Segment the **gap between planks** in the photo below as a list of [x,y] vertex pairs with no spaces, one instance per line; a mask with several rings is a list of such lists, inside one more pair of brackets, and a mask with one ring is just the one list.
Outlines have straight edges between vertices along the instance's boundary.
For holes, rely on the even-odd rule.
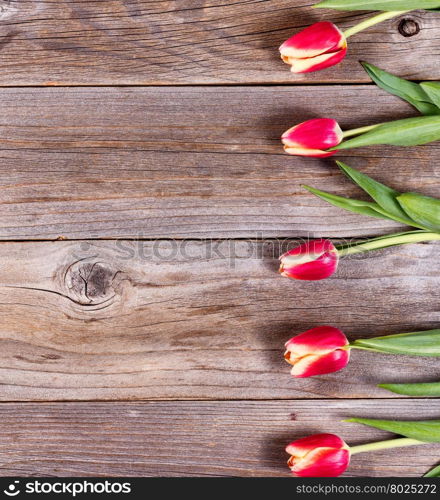
[[[69,89],[94,88],[107,88],[111,89],[126,88],[181,88],[189,87],[197,89],[198,88],[222,87],[231,88],[248,88],[259,87],[263,88],[280,87],[292,87],[296,88],[309,87],[332,87],[341,88],[345,87],[376,86],[374,82],[370,81],[360,82],[338,82],[314,81],[307,81],[305,80],[299,83],[292,82],[268,83],[262,82],[258,83],[195,83],[197,84],[188,83],[150,84],[141,83],[139,84],[87,84],[71,85],[67,84],[25,85],[4,85],[0,84],[0,89],[30,89],[65,88]],[[426,80],[410,80],[418,83]]]

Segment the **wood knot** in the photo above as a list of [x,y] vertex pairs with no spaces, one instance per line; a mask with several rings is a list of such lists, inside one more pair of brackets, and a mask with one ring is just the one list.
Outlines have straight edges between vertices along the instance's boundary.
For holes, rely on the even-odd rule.
[[420,31],[420,27],[418,23],[418,22],[413,19],[409,18],[406,18],[401,20],[398,26],[398,30],[401,35],[405,37],[411,37],[418,34]]
[[100,306],[100,308],[109,307],[120,293],[120,283],[123,278],[122,273],[109,264],[103,261],[96,260],[92,257],[76,261],[67,268],[64,277],[65,286],[69,293],[69,297],[77,304],[83,306]]
[[18,8],[13,5],[11,1],[12,0],[2,0],[0,4],[0,20],[4,20],[12,16],[17,12],[18,12]]

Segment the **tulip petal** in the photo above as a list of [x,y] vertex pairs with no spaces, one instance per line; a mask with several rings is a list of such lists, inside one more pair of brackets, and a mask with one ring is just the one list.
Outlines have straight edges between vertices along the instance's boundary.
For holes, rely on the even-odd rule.
[[324,151],[316,149],[312,149],[296,148],[292,147],[284,146],[284,151],[288,154],[298,156],[314,157],[323,158],[332,156],[337,153],[337,150],[331,151]]
[[295,362],[291,371],[292,376],[296,378],[304,378],[319,375],[329,374],[340,370],[348,364],[350,355],[349,350],[338,349],[326,354],[320,355],[306,355]]
[[282,56],[289,58],[311,58],[327,52],[334,52],[344,47],[346,43],[343,33],[333,23],[326,21],[322,21],[314,24],[294,35],[284,42],[279,49]]
[[291,65],[291,72],[298,74],[302,74],[322,70],[335,65],[342,61],[346,55],[348,49],[345,47],[336,52],[327,53],[311,58],[302,59],[290,57],[283,61]]
[[318,447],[333,448],[348,448],[347,444],[337,435],[329,433],[319,433],[301,438],[290,443],[285,449],[288,454],[295,456],[302,457],[312,450]]
[[331,241],[327,239],[313,239],[301,244],[285,253],[279,258],[282,259],[288,256],[299,256],[312,254],[321,255],[326,252],[333,249],[334,247]]
[[339,259],[338,252],[330,240],[323,239],[319,240],[313,240],[305,243],[284,254],[280,258],[280,273],[284,276],[295,279],[302,280],[319,280],[324,279],[332,275],[337,269]]
[[350,459],[350,452],[346,449],[322,448],[317,448],[309,453],[302,459],[298,461],[294,461],[291,468],[292,473],[299,477],[336,477],[342,474],[348,467]]
[[349,343],[345,335],[340,329],[330,326],[323,325],[313,328],[297,335],[289,340],[285,345],[286,349],[293,352],[296,356],[300,357],[309,354],[324,354],[348,345]]
[[331,254],[325,254],[315,261],[297,267],[294,272],[289,273],[289,277],[299,280],[319,280],[328,278],[336,271],[338,263],[338,258]]
[[284,132],[281,138],[284,145],[288,148],[294,148],[315,149],[323,150],[337,146],[343,141],[343,133],[337,121],[329,118],[319,118],[305,121],[291,128]]

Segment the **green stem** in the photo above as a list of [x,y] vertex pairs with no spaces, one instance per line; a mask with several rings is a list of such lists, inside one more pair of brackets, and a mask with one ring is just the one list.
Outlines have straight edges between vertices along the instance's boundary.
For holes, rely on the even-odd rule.
[[343,138],[351,137],[353,136],[362,134],[367,132],[381,125],[381,123],[373,125],[372,125],[346,131],[343,132]]
[[388,440],[350,447],[350,454],[352,455],[358,453],[387,449],[398,447],[412,446],[413,445],[428,444],[425,442],[409,438],[399,438],[397,439]]
[[345,39],[376,24],[380,23],[384,21],[400,15],[412,10],[404,10],[402,11],[395,11],[383,12],[377,15],[367,19],[356,25],[346,30],[344,33]]
[[336,247],[340,257],[359,253],[372,250],[375,250],[392,246],[409,243],[416,243],[426,241],[440,240],[440,233],[423,231],[414,231],[410,232],[400,233],[388,236],[372,239],[352,246],[344,247]]

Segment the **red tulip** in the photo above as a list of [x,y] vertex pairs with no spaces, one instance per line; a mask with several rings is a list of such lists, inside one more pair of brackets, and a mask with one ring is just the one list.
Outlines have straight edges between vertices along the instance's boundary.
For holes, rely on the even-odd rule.
[[291,37],[280,46],[279,50],[283,61],[291,66],[292,73],[306,73],[321,70],[337,64],[345,57],[347,50],[346,36],[331,22],[325,21],[316,23],[312,25]]
[[332,275],[337,269],[339,258],[338,251],[331,241],[327,239],[310,240],[285,253],[279,258],[281,263],[279,271],[283,276],[300,280],[319,280],[324,279]]
[[335,120],[327,118],[320,118],[306,121],[289,129],[282,135],[281,139],[284,145],[285,152],[292,155],[319,157],[329,157],[338,151],[325,151],[338,145],[343,141],[343,133],[339,125]]
[[342,331],[336,328],[329,326],[319,326],[306,331],[290,339],[285,345],[286,349],[284,357],[287,362],[292,365],[291,374],[296,378],[302,378],[335,372],[342,369],[348,364],[350,352],[346,347],[350,344]]
[[316,434],[303,438],[299,439],[289,444],[286,448],[286,452],[292,456],[288,461],[288,465],[294,475],[301,477],[336,477],[342,474],[348,467],[350,460],[350,448],[341,438],[333,434]]

